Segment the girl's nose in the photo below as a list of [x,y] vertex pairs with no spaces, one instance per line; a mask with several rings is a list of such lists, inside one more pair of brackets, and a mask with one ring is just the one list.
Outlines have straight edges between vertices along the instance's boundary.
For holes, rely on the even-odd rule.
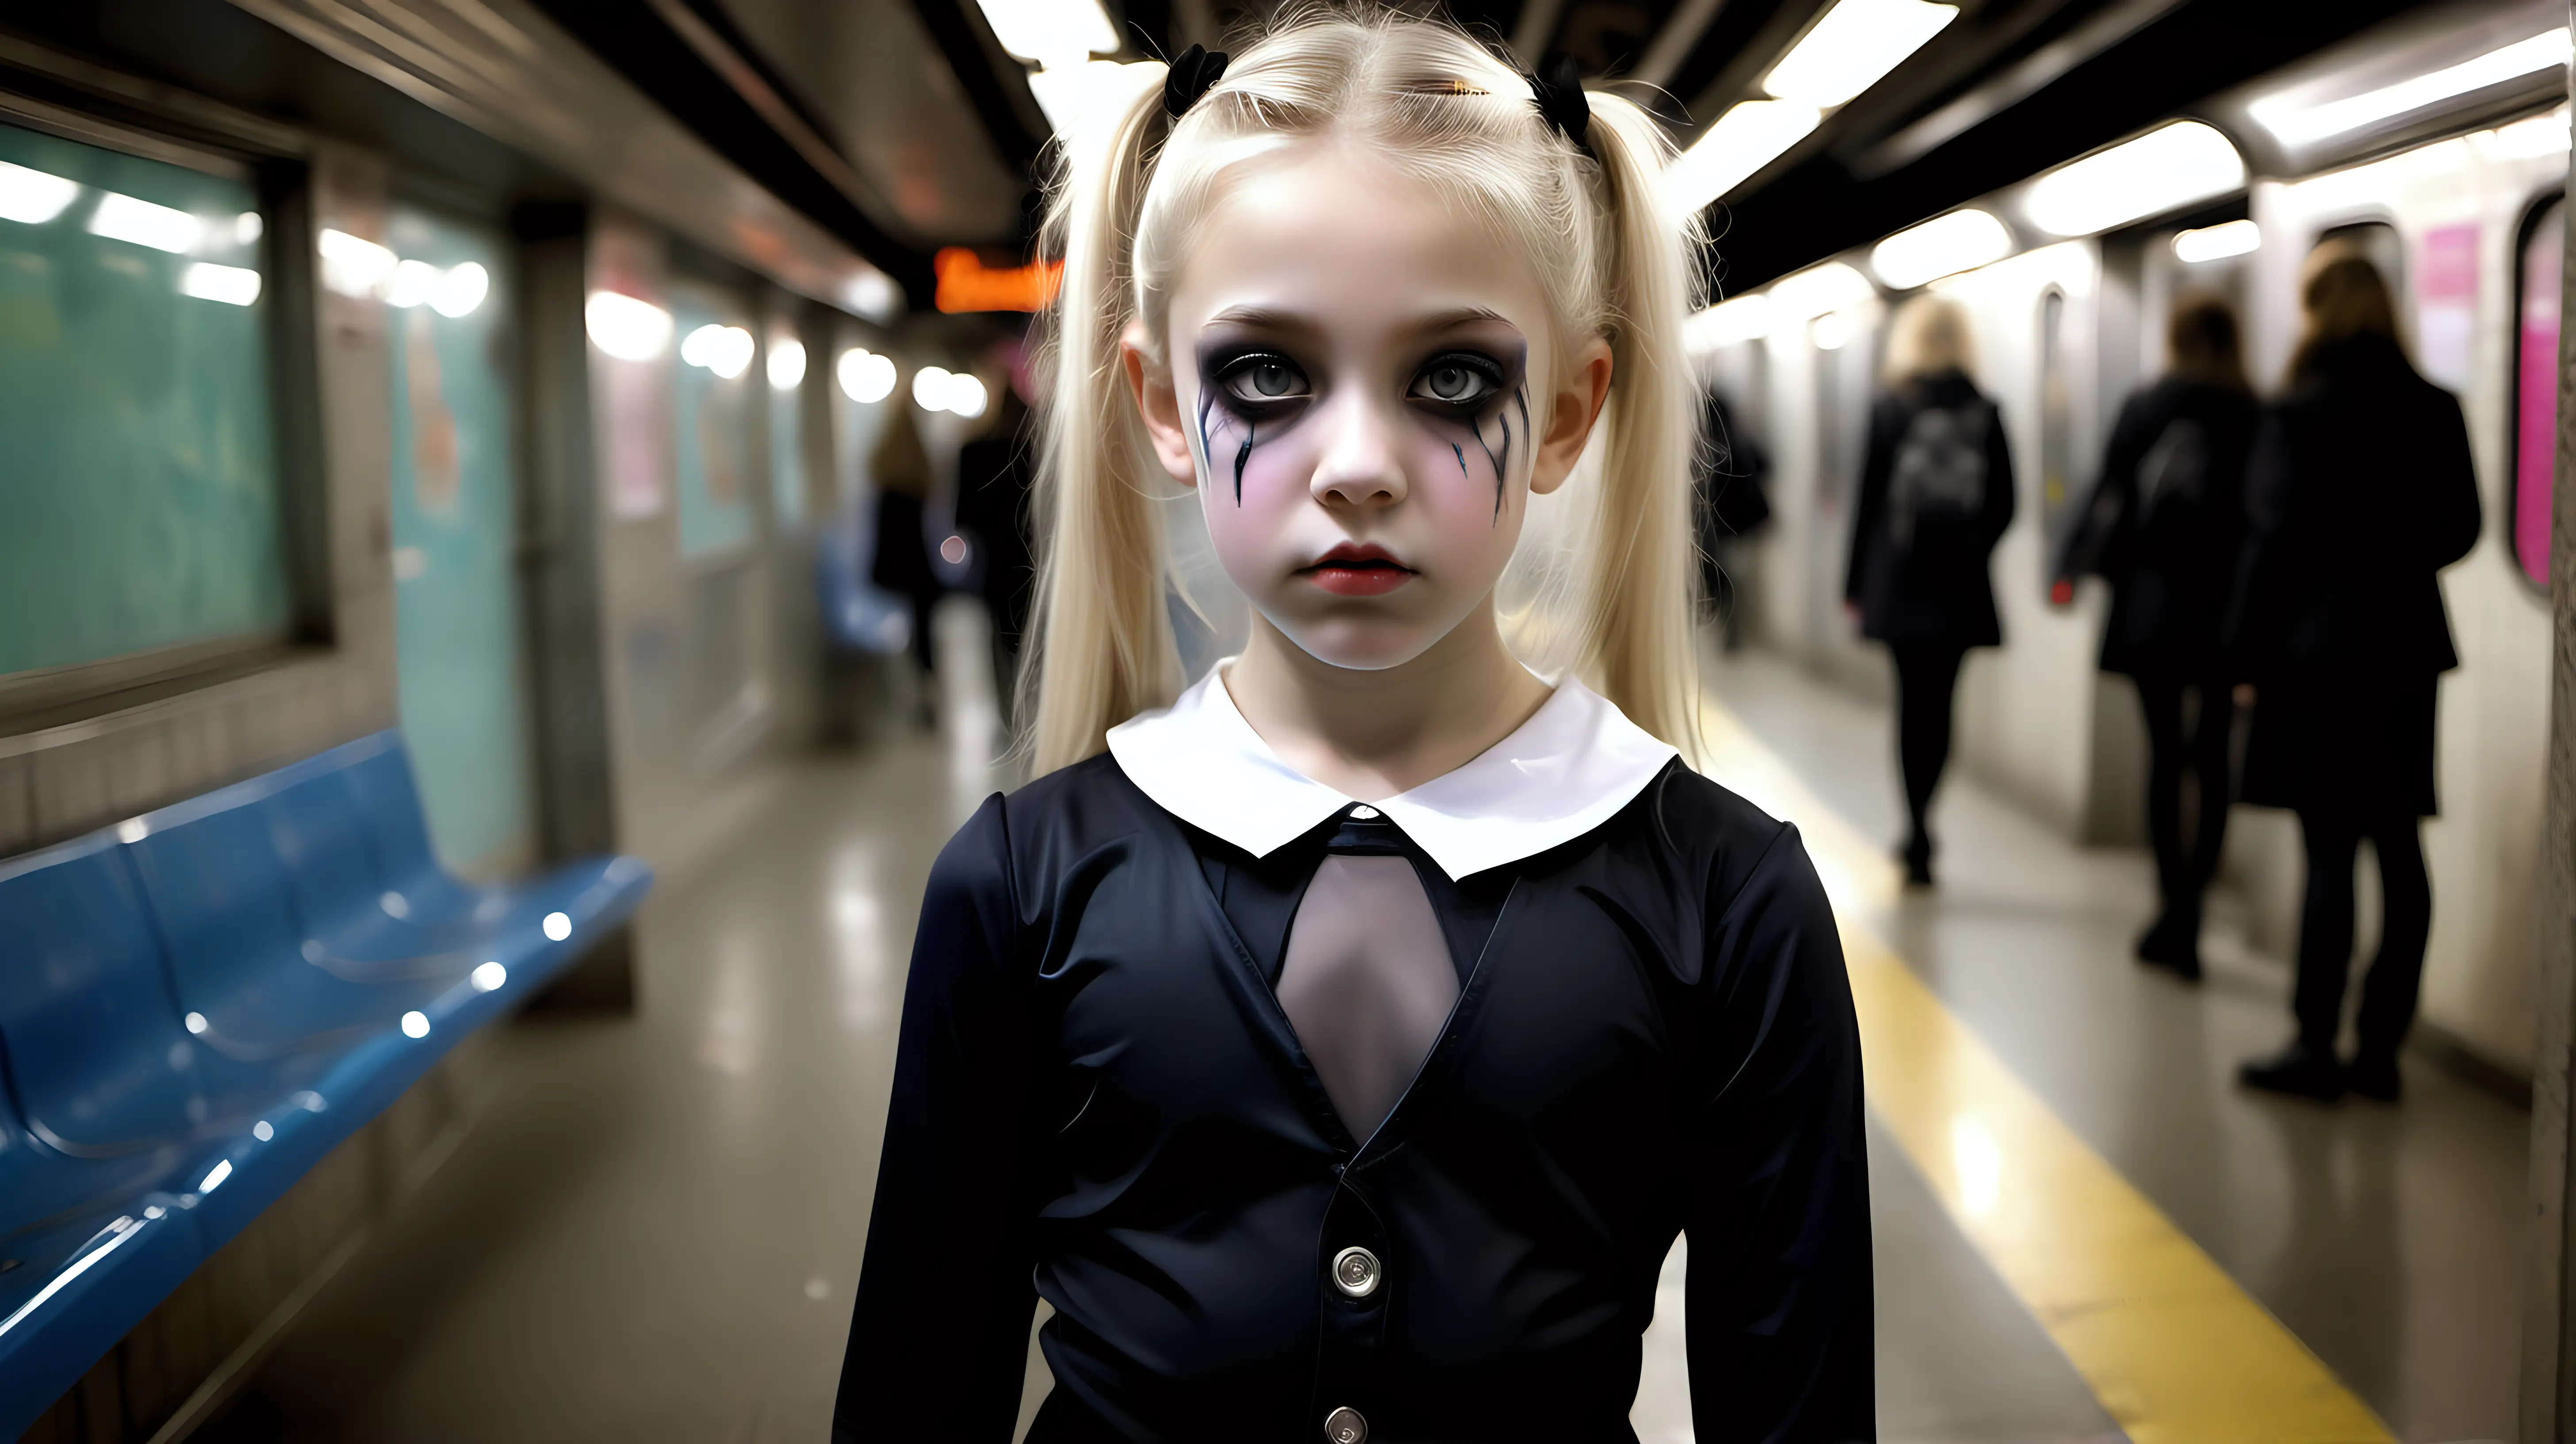
[[1310,484],[1313,497],[1323,505],[1357,507],[1390,505],[1403,499],[1409,489],[1402,465],[1396,421],[1360,397],[1346,397],[1331,405],[1326,415],[1314,418],[1327,428],[1327,440]]

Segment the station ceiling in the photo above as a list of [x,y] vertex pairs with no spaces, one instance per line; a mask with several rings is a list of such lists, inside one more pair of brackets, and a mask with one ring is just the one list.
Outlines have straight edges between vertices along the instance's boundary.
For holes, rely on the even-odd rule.
[[[539,0],[540,7],[747,172],[897,276],[914,283],[934,247],[961,244],[1011,252],[1027,246],[1034,202],[1030,183],[1049,131],[1019,64],[1000,49],[974,0]],[[1798,146],[1739,188],[1714,215],[1725,285],[1744,289],[2027,177],[2405,11],[2443,7],[2405,0],[1961,0],[1961,18]],[[1626,82],[1673,119],[1684,141],[1737,100],[1755,96],[1758,79],[1832,0],[1454,0],[1450,11],[1531,62],[1550,52],[1570,53],[1589,77]],[[1171,53],[1194,41],[1212,42],[1269,7],[1213,0],[1107,0],[1134,57]]]

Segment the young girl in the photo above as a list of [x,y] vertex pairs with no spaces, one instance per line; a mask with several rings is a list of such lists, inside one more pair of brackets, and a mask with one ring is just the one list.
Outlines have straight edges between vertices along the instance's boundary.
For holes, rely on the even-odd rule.
[[[1398,17],[1304,12],[1232,61],[1192,51],[1058,192],[1052,226],[1065,258],[1043,464],[1048,535],[1031,725],[1038,780],[985,804],[940,856],[918,932],[877,1197],[835,1419],[840,1439],[1008,1441],[1036,1297],[1055,1309],[1041,1341],[1055,1381],[1032,1440],[1333,1441],[1634,1440],[1627,1423],[1660,1266],[1680,1229],[1691,1235],[1687,1336],[1703,1441],[1872,1438],[1871,1276],[1858,1039],[1832,916],[1796,833],[1691,771],[1689,450],[1696,410],[1677,334],[1688,307],[1685,227],[1655,199],[1665,140],[1637,107],[1519,74],[1453,27]],[[1598,420],[1609,434],[1564,677],[1543,681],[1507,650],[1494,596],[1533,497],[1566,484]],[[1180,692],[1155,495],[1164,478],[1195,489],[1214,552],[1254,617],[1245,650]]]

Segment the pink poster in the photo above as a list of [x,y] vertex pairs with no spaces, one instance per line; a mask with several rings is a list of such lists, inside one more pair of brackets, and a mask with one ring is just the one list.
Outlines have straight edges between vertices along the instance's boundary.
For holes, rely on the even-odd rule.
[[2534,584],[2548,585],[2552,490],[2558,422],[2558,366],[2562,286],[2563,202],[2535,227],[2522,255],[2523,280],[2517,356],[2514,542],[2517,561]]
[[2475,360],[2475,309],[2477,301],[2480,228],[2474,221],[2433,228],[2423,235],[2416,272],[2417,336],[2420,369],[2432,380],[2456,390],[2469,385]]

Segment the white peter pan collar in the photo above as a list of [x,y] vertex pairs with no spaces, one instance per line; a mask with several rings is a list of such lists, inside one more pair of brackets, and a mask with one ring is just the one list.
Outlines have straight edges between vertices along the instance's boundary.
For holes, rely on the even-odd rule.
[[[1570,675],[1535,713],[1504,740],[1448,774],[1374,804],[1454,879],[1537,854],[1588,832],[1618,812],[1678,754]],[[1301,774],[1278,757],[1240,715],[1220,677],[1230,657],[1185,691],[1172,707],[1141,714],[1109,730],[1106,745],[1119,767],[1149,798],[1175,816],[1256,856],[1265,856],[1358,801]]]

